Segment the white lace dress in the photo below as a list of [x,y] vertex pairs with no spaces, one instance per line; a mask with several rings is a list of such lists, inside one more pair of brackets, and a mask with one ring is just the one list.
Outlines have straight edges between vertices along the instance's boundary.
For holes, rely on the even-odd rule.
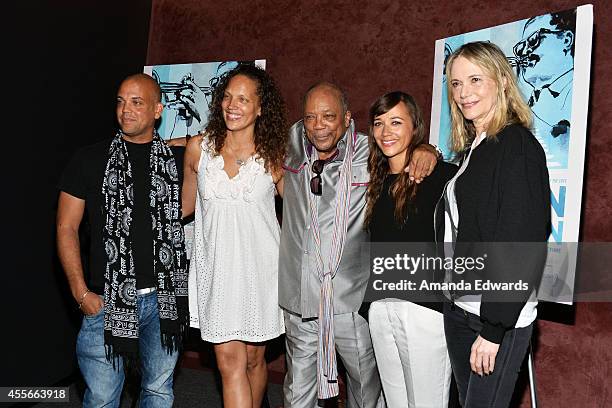
[[190,262],[190,283],[189,287],[191,326],[200,328],[202,340],[219,344],[231,340],[260,342],[275,338],[284,333],[284,324],[281,310],[278,304],[278,260],[280,228],[275,211],[274,195],[275,189],[272,176],[265,172],[262,159],[249,159],[232,180],[223,169],[224,161],[221,155],[211,157],[204,143],[198,173],[193,250]]

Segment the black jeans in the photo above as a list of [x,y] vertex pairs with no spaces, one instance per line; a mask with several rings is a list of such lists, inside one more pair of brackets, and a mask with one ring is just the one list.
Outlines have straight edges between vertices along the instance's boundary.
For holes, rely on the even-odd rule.
[[471,371],[469,359],[472,345],[482,329],[482,323],[479,317],[449,303],[444,303],[444,321],[446,340],[452,368],[457,384],[461,405],[465,408],[505,408],[509,406],[517,378],[531,338],[533,323],[525,328],[517,328],[506,331],[495,360],[495,366],[493,374],[480,376]]

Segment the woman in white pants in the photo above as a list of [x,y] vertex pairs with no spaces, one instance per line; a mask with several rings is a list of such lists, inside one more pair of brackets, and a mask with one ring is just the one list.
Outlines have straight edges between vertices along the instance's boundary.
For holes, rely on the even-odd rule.
[[[403,92],[398,91],[384,94],[370,108],[370,130],[369,134],[370,154],[368,167],[370,175],[367,197],[366,225],[370,232],[372,242],[408,242],[431,243],[435,241],[433,223],[434,209],[446,182],[456,173],[456,166],[439,161],[431,175],[418,184],[410,179],[407,173],[403,171],[409,162],[414,148],[424,141],[424,125],[420,109],[411,96]],[[370,330],[387,407],[447,408],[451,378],[451,368],[446,346],[441,301],[415,303],[393,299],[387,299],[372,303],[369,313]]]

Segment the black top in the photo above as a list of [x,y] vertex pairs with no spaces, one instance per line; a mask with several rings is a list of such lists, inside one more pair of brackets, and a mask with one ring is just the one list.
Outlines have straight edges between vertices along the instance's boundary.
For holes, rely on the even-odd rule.
[[[471,243],[515,243],[519,242],[546,243],[550,230],[550,186],[545,154],[540,144],[528,129],[518,125],[510,125],[503,129],[493,140],[487,139],[472,151],[468,167],[457,179],[455,189],[459,218],[455,256],[479,256],[468,252],[474,247]],[[492,280],[506,281],[509,277],[514,281],[521,280],[529,283],[531,289],[540,282],[546,254],[546,245],[510,246],[488,246],[486,267],[483,273]],[[483,292],[480,314],[484,324],[481,337],[499,344],[506,330],[514,327],[529,295],[528,291],[508,293],[512,301],[501,301],[504,294],[497,292]]]
[[[106,259],[103,242],[103,230],[105,223],[103,212],[104,200],[102,193],[102,184],[109,155],[110,140],[103,141],[78,150],[64,171],[59,184],[59,190],[86,201],[87,222],[89,229],[89,259],[86,279],[89,289],[96,293],[103,294]],[[137,284],[137,288],[156,287],[156,278],[153,272],[153,229],[148,197],[151,186],[149,160],[152,143],[138,144],[126,142],[130,164],[134,181],[134,206],[130,233]],[[185,149],[172,147],[175,157],[180,180],[182,183],[182,163]]]
[[150,187],[151,185],[150,158],[152,143],[138,144],[130,143],[126,141],[129,162],[131,167],[134,186],[134,206],[132,214],[132,221],[130,227],[130,235],[132,243],[132,252],[134,260],[136,279],[136,285],[137,289],[152,287],[156,287],[156,281],[153,271],[153,224],[149,202]]
[[[372,242],[435,242],[433,218],[435,207],[442,194],[446,182],[452,178],[457,171],[457,166],[439,160],[431,175],[425,178],[417,187],[416,194],[412,203],[408,204],[407,217],[402,226],[395,220],[395,204],[388,190],[397,178],[398,174],[390,174],[385,178],[383,187],[379,198],[374,206],[372,217],[369,227]],[[438,302],[414,302],[421,305],[440,312],[442,311],[442,304]]]

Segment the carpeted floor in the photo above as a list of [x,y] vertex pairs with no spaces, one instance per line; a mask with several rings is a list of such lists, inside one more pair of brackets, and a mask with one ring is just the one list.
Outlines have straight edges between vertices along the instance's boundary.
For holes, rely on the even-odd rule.
[[[175,394],[174,407],[181,408],[200,407],[211,408],[222,407],[220,388],[220,380],[214,370],[201,370],[185,368],[180,368],[176,373],[174,386]],[[84,386],[82,380],[79,378],[70,384],[70,403],[41,403],[33,406],[37,408],[57,408],[62,407],[69,408],[82,406],[82,397]],[[121,404],[121,408],[131,408],[136,406],[135,402],[138,396],[138,384],[134,381],[129,381],[124,388]],[[274,408],[282,406],[282,385],[269,383],[267,392],[269,407]]]

